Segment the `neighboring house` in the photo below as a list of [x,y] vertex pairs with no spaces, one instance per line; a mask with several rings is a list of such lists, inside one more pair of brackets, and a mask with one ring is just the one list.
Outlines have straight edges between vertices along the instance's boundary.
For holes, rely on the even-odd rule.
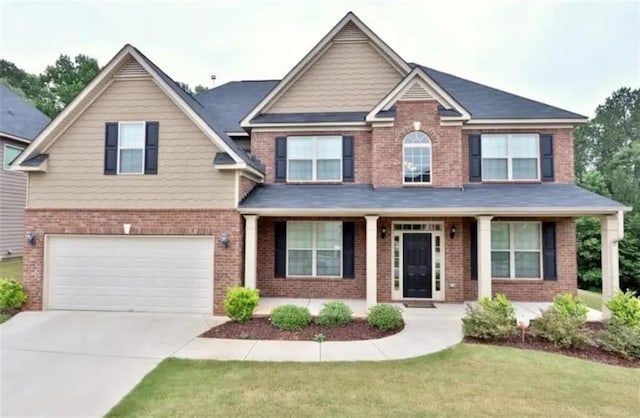
[[622,236],[623,205],[574,186],[572,129],[586,117],[403,60],[350,12],[280,81],[245,81],[229,83],[192,97],[133,46],[126,45],[76,99],[40,134],[13,166],[30,174],[26,229],[36,237],[25,253],[24,279],[31,309],[82,309],[205,312],[221,313],[225,288],[236,284],[259,288],[262,296],[366,299],[368,303],[412,300],[458,302],[501,292],[518,301],[548,301],[558,292],[576,292],[575,217],[587,215],[601,216],[603,227],[603,289],[607,298],[617,285],[617,242]]
[[24,214],[26,199],[27,178],[26,174],[10,170],[10,165],[37,135],[49,122],[49,118],[3,84],[0,82],[0,160],[2,160],[2,166],[0,170],[0,259],[22,255],[22,251],[25,240],[24,225]]

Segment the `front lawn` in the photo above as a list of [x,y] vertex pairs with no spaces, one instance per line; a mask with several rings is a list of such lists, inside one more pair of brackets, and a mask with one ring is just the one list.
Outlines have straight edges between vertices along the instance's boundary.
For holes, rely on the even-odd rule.
[[606,365],[548,353],[491,346],[461,344],[453,348],[433,355],[399,361],[343,363],[270,363],[207,361],[172,359],[165,360],[109,413],[109,417],[134,416],[195,416],[328,417],[443,416],[447,417],[472,416],[598,416],[637,417],[638,401],[630,391],[623,389],[640,387],[640,374],[638,370]]
[[0,277],[18,280],[21,280],[22,276],[22,257],[14,257],[0,260]]
[[596,310],[601,311],[602,309],[602,294],[600,293],[586,290],[578,289],[578,295],[581,300],[589,307]]

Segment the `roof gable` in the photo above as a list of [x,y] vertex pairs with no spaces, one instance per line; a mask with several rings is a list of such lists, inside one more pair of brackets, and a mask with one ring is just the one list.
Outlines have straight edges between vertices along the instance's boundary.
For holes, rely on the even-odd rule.
[[114,78],[121,78],[152,77],[154,81],[169,97],[207,136],[215,144],[222,150],[230,155],[237,164],[237,168],[245,168],[252,169],[260,173],[264,172],[264,167],[261,163],[250,156],[240,147],[220,128],[204,106],[183,90],[165,73],[150,60],[134,47],[127,44],[118,53],[83,90],[34,141],[18,158],[14,163],[14,167],[21,165],[24,161],[38,154],[45,152],[51,145],[73,122],[108,86]]
[[366,118],[367,122],[379,119],[388,111],[392,108],[397,101],[402,100],[436,100],[444,110],[450,110],[455,112],[457,116],[447,116],[451,118],[466,120],[470,118],[469,112],[445,90],[423,71],[420,67],[416,67],[392,90],[373,108]]
[[[325,112],[336,111],[357,111],[368,110],[394,85],[411,69],[405,61],[390,48],[350,11],[249,113],[241,122],[241,126],[251,126],[251,121],[259,114],[267,112],[280,113],[307,111]],[[358,77],[363,74],[377,74],[376,82],[365,79],[355,85],[352,76]],[[323,107],[315,103],[309,103],[309,96],[316,96],[318,102],[326,103],[327,99],[332,103]],[[376,91],[367,92],[368,88]]]
[[0,135],[4,135],[23,142],[29,142],[49,123],[50,119],[43,113],[2,83],[0,83]]

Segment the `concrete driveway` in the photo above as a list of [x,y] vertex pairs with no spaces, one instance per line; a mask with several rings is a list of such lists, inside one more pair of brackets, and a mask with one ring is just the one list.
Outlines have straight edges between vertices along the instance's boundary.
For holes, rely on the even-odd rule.
[[163,359],[171,355],[195,337],[209,328],[215,321],[212,316],[195,315],[130,313],[49,311],[21,313],[0,327],[0,416],[102,416],[124,396],[150,371]]

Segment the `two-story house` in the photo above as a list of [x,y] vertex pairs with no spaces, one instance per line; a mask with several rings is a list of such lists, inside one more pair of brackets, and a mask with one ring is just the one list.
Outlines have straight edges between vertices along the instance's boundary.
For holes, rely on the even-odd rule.
[[548,301],[559,292],[576,292],[575,217],[587,215],[602,216],[604,297],[617,288],[617,242],[622,236],[623,205],[574,186],[572,129],[586,117],[406,61],[350,12],[281,80],[232,82],[192,97],[137,49],[127,44],[77,98],[38,137],[13,166],[30,174],[26,228],[32,239],[25,246],[24,279],[33,309],[86,309],[209,312],[221,313],[225,288],[234,284],[259,288],[262,296],[365,299],[369,303],[396,301],[430,301],[461,302],[501,292],[518,301]]

